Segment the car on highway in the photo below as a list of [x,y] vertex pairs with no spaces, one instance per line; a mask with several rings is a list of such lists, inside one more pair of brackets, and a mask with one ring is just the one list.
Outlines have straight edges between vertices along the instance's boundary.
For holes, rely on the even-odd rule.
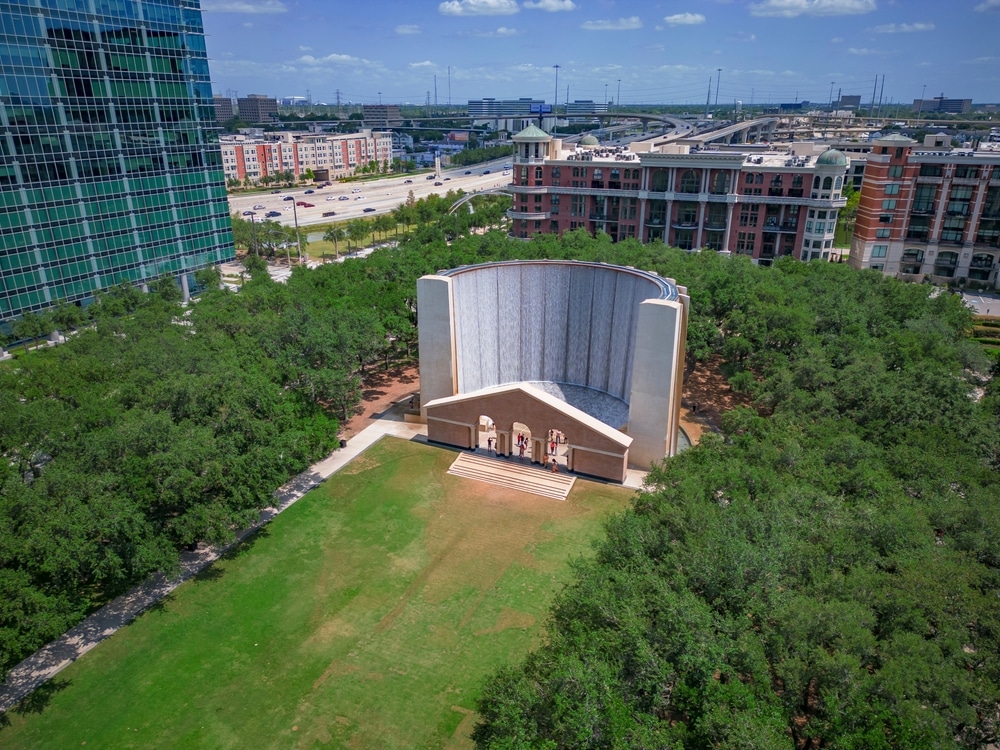
[[355,201],[366,199],[364,195],[359,195],[354,198]]
[[271,194],[280,194],[281,192],[281,190],[279,189],[277,190],[273,190],[272,189]]
[[404,179],[404,184],[412,184],[413,180],[411,179],[406,179],[405,181]]
[[350,200],[349,196],[344,195],[340,195],[342,196],[339,196],[338,200],[343,201],[345,201]]
[[337,197],[332,195],[326,197],[326,201],[332,201],[337,199]]
[[351,192],[356,194],[361,192],[361,188],[357,187],[354,187]]
[[472,171],[470,170],[466,170],[464,173],[464,175],[471,175],[472,173]]
[[512,165],[509,163],[505,164],[504,163],[503,169],[506,170],[510,170],[512,169]]
[[294,200],[294,196],[288,195],[289,196],[284,196],[283,199],[285,201],[292,201]]
[[452,179],[450,177],[446,177],[442,179],[444,179],[444,181],[448,181]]
[[304,207],[313,207],[313,204],[311,204],[305,201],[297,201],[295,206]]
[[482,174],[485,175],[487,175],[491,173],[491,170],[487,169],[488,170],[484,170]]
[[315,190],[311,189],[308,189],[304,191],[304,194],[311,194],[315,193]]
[[439,181],[435,181],[437,182],[434,182],[434,186],[442,186],[443,184],[443,183]]
[[376,210],[376,209],[372,207],[368,207],[364,208],[363,212],[368,213],[377,211]]
[[435,180],[436,178],[436,176],[432,174],[433,175],[429,175],[425,178],[428,180]]
[[262,204],[257,204],[253,206],[254,211],[255,210],[261,210],[266,208],[266,206]]
[[333,211],[326,211],[322,213],[323,218],[324,217],[328,217],[335,216],[337,212]]
[[281,212],[277,211],[270,211],[265,214],[265,217],[271,218],[275,217],[279,217],[281,216]]
[[254,211],[248,210],[247,211],[243,211],[242,214],[244,216],[252,216],[256,215]]

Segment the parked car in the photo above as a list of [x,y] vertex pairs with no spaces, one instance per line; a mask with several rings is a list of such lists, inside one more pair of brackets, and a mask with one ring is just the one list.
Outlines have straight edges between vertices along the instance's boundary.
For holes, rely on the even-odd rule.
[[277,211],[270,211],[265,214],[265,217],[271,218],[275,217],[279,217],[281,216],[281,212]]
[[254,211],[255,210],[262,210],[266,208],[266,206],[262,204],[257,204],[253,206]]
[[376,209],[372,207],[368,207],[364,208],[363,212],[368,213],[377,211],[376,210]]
[[286,196],[284,196],[283,199],[285,201],[293,201],[294,199],[294,197],[290,195]]
[[312,189],[308,189],[304,191],[304,194],[312,194],[316,191]]

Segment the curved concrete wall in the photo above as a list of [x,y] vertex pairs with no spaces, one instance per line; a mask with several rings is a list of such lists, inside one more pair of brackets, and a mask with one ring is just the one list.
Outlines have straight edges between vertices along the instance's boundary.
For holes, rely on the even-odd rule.
[[640,303],[648,299],[676,299],[677,287],[652,274],[619,267],[567,261],[495,263],[456,269],[443,273],[452,279],[457,388],[459,394],[503,384],[526,381],[551,381],[591,387],[629,402]]

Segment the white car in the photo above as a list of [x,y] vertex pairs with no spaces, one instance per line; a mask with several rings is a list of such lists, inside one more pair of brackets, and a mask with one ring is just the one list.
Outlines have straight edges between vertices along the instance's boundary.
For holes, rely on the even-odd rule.
[[359,193],[361,192],[361,188],[357,188],[357,187],[352,189],[352,193]]
[[336,196],[333,196],[331,195],[326,197],[326,201],[332,201],[337,200]]
[[262,204],[257,204],[253,206],[254,211],[255,210],[261,210],[266,208],[267,207]]

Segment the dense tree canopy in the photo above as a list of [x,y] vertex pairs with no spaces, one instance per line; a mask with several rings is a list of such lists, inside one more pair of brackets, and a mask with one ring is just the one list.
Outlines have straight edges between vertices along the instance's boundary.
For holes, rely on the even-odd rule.
[[516,258],[572,258],[633,265],[678,279],[691,293],[688,360],[720,358],[732,388],[752,396],[755,408],[730,412],[720,433],[656,469],[632,510],[612,521],[594,559],[578,563],[577,577],[552,612],[547,643],[524,662],[499,671],[484,688],[475,738],[481,748],[660,747],[872,748],[975,747],[997,736],[1000,663],[998,408],[1000,398],[981,348],[967,337],[972,320],[957,298],[836,264],[786,262],[761,269],[744,260],[572,233],[522,243],[497,232],[468,236],[466,220],[500,214],[487,197],[484,209],[443,218],[443,206],[415,201],[393,217],[400,223],[427,221],[397,248],[377,250],[367,259],[294,270],[287,284],[273,284],[257,256],[248,263],[251,279],[238,294],[213,290],[184,310],[162,283],[149,296],[118,289],[91,308],[93,324],[62,347],[31,354],[0,370],[0,666],[5,668],[124,586],[175,562],[178,549],[201,539],[225,539],[267,505],[275,487],[333,445],[337,422],[355,408],[366,368],[415,343],[416,280],[421,274],[465,264]]

